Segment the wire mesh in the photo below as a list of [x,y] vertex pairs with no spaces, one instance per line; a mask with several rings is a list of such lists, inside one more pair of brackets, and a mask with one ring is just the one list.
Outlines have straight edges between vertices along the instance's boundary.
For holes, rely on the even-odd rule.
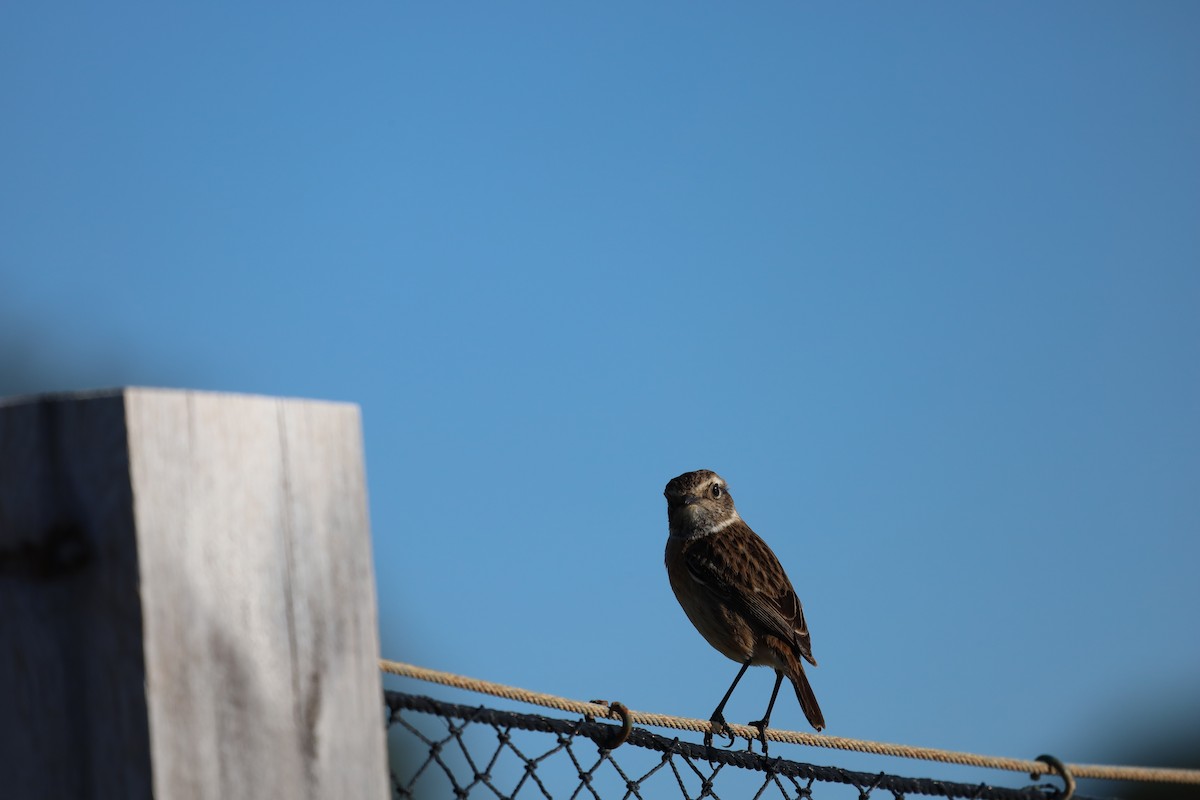
[[1010,788],[872,773],[815,765],[748,751],[703,746],[633,728],[624,744],[612,748],[620,725],[586,719],[562,719],[485,707],[453,704],[424,696],[385,690],[393,797],[426,800],[430,798],[658,798],[673,795],[692,800],[703,798],[775,798],[823,800],[842,798],[889,800],[915,795],[976,800],[1054,800],[1062,797],[1062,787],[1049,783]]

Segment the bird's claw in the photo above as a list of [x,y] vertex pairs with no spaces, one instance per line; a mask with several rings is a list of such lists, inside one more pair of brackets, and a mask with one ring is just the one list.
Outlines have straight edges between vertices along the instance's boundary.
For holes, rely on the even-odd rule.
[[[748,722],[747,725],[758,730],[758,739],[761,743],[763,748],[763,756],[767,755],[768,751],[768,743],[765,734],[769,722],[769,718],[756,721]],[[748,739],[747,751],[753,750],[752,749],[754,739]]]
[[[713,724],[717,726],[716,734],[722,736],[728,737],[729,743],[723,746],[727,748],[733,745],[736,738],[732,732],[722,714],[716,714],[709,719]],[[704,734],[704,746],[711,749],[714,731],[710,731]]]

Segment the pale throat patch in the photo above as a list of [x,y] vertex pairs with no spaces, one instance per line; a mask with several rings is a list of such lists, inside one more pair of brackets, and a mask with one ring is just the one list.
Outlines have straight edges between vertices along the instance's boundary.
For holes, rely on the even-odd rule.
[[740,516],[734,508],[729,517],[719,522],[715,523],[704,530],[704,535],[721,532],[740,520]]

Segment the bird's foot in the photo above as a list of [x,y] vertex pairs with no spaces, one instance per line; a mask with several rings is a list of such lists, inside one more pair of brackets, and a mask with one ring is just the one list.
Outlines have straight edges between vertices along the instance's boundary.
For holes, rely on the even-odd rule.
[[[719,713],[715,713],[709,720],[717,726],[716,735],[728,737],[729,741],[724,747],[730,747],[734,743],[735,738],[723,715]],[[704,734],[704,746],[711,749],[714,731],[710,731]]]
[[[759,734],[757,738],[761,742],[764,756],[768,755],[768,743],[765,736],[765,732],[769,724],[769,718],[750,722],[746,725],[757,729]],[[748,740],[747,751],[753,750],[752,749],[754,739]]]

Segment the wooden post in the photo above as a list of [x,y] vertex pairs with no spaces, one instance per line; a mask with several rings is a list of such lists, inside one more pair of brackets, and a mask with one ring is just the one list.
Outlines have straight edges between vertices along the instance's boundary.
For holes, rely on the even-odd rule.
[[183,391],[128,389],[93,394],[15,400],[0,404],[0,794],[6,797],[235,798],[384,798],[388,796],[376,608],[359,414],[353,405]]

